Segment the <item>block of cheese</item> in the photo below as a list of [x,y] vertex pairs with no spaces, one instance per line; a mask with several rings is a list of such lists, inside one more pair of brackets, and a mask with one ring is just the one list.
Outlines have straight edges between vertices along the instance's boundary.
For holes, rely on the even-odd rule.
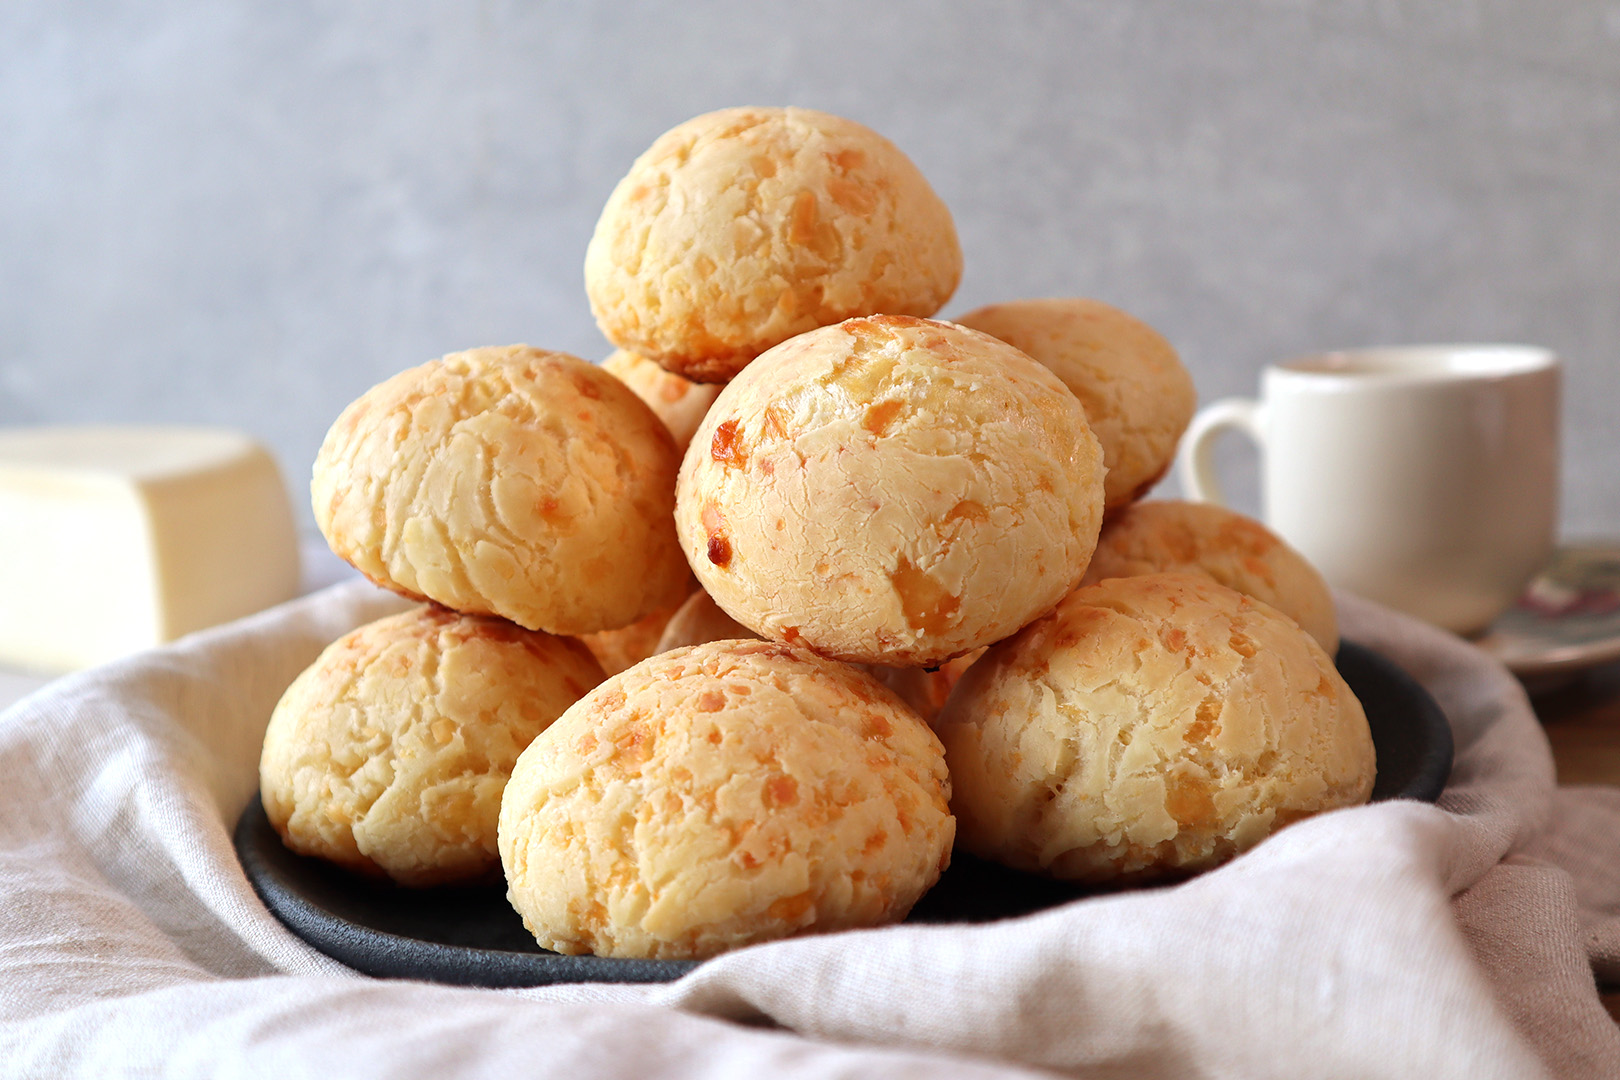
[[248,437],[229,430],[188,427],[107,426],[0,429],[0,664],[56,673],[97,663],[286,601],[298,593],[299,567],[296,529],[287,490],[272,456]]

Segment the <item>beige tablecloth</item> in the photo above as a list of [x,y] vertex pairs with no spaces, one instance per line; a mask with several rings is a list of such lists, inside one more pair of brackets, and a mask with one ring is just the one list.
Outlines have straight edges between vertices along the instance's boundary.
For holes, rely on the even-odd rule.
[[1438,807],[1399,801],[1332,813],[1295,825],[1229,865],[1178,887],[1085,900],[1026,918],[982,926],[900,927],[775,943],[718,958],[674,985],[485,991],[363,978],[302,944],[265,911],[234,861],[228,829],[255,791],[259,742],[272,703],[328,640],[401,604],[357,582],[159,650],[54,683],[0,715],[0,1071],[5,1076],[588,1076],[636,1077],[1011,1076],[1056,1072],[1089,1077],[1620,1077],[1620,1034],[1599,1003],[1591,971],[1620,976],[1620,789],[1556,789],[1546,741],[1515,681],[1461,641],[1349,598],[1342,602],[1346,635],[1398,660],[1433,692],[1452,720],[1459,750],[1451,784]]

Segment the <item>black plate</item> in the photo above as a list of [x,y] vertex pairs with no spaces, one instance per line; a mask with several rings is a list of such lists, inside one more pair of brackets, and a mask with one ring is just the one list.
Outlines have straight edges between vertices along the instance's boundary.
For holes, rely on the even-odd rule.
[[[503,886],[411,890],[359,878],[324,862],[287,851],[255,798],[238,821],[234,840],[244,871],[266,905],[292,932],[322,952],[366,974],[478,986],[523,986],[573,982],[656,982],[674,980],[697,966],[693,961],[618,960],[588,956],[564,956],[539,949],[505,899]],[[1437,704],[1418,683],[1390,661],[1361,646],[1345,642],[1338,653],[1337,666],[1364,706],[1377,752],[1378,772],[1372,796],[1374,801],[1401,797],[1433,802],[1449,777],[1453,750],[1450,728]],[[980,922],[1024,914],[1093,893],[1097,890],[1053,881],[990,864],[959,851],[937,885],[915,907],[908,922]]]

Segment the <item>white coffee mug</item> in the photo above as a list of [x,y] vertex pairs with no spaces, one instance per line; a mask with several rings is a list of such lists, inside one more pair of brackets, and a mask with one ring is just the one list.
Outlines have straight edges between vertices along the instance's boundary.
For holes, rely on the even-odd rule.
[[1511,603],[1554,550],[1559,488],[1559,361],[1548,349],[1512,345],[1439,345],[1365,349],[1308,356],[1264,369],[1260,400],[1224,399],[1198,412],[1181,444],[1177,472],[1190,499],[1222,503],[1211,455],[1216,434],[1232,427],[1248,433],[1261,447],[1263,514],[1268,525],[1307,557],[1331,583],[1465,635],[1482,630]]

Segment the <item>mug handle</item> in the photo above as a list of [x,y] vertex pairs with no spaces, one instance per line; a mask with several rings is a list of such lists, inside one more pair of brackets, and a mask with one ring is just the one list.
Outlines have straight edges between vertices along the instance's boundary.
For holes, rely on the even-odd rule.
[[1261,421],[1262,407],[1256,400],[1240,398],[1225,398],[1217,401],[1199,411],[1191,422],[1180,446],[1177,457],[1178,480],[1187,498],[1193,501],[1227,505],[1214,467],[1213,450],[1215,437],[1227,428],[1234,428],[1245,433],[1264,449],[1263,425]]

